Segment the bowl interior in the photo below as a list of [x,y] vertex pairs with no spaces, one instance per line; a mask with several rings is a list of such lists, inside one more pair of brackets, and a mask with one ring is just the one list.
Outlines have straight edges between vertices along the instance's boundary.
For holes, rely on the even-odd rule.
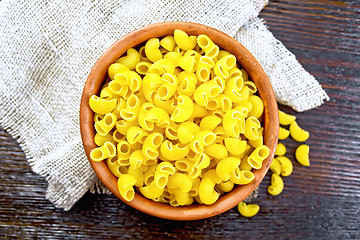
[[[92,167],[99,178],[112,193],[129,205],[141,211],[154,216],[167,219],[180,220],[192,220],[210,217],[226,211],[235,206],[242,201],[253,192],[263,179],[268,170],[273,158],[278,138],[278,112],[277,104],[272,87],[266,75],[260,65],[252,55],[238,42],[224,33],[217,30],[201,24],[185,22],[166,22],[151,25],[138,29],[122,37],[106,50],[96,63],[90,73],[84,88],[81,101],[80,116],[80,126],[84,149]],[[198,204],[187,206],[177,207],[173,207],[167,204],[158,203],[144,197],[136,192],[135,197],[132,201],[128,202],[121,197],[117,187],[117,179],[110,171],[107,166],[105,161],[97,162],[90,160],[90,151],[97,146],[94,142],[95,131],[93,118],[94,114],[90,108],[88,102],[91,95],[99,93],[101,87],[107,76],[107,69],[109,65],[113,63],[130,48],[137,46],[152,38],[173,35],[175,29],[180,29],[191,35],[195,35],[206,34],[222,49],[226,50],[236,56],[238,63],[248,72],[250,79],[254,81],[258,89],[258,92],[264,103],[264,113],[263,117],[264,135],[264,144],[268,146],[270,150],[270,155],[263,163],[262,169],[254,170],[255,180],[247,185],[241,186],[237,186],[230,192],[223,195],[212,205],[202,205]]]

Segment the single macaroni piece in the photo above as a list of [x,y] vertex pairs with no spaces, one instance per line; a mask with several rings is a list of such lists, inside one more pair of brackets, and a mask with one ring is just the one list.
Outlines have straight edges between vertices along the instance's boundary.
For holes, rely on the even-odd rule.
[[162,55],[160,50],[160,46],[159,39],[157,38],[153,38],[149,40],[148,40],[145,45],[145,53],[147,57],[151,62],[155,62],[158,60],[162,59]]
[[271,184],[268,188],[268,190],[269,194],[274,195],[278,195],[283,191],[284,185],[282,178],[278,175],[274,173],[271,176]]
[[109,113],[115,109],[117,103],[117,99],[113,99],[109,100],[100,98],[98,96],[94,95],[92,95],[89,100],[89,105],[92,110],[96,113],[101,114],[105,114]]
[[250,140],[255,140],[259,138],[259,133],[258,131],[261,125],[257,118],[251,116],[247,118],[245,122],[245,134],[244,132],[245,137],[249,139]]
[[216,173],[219,178],[223,181],[228,181],[230,178],[232,171],[233,173],[235,169],[237,169],[240,164],[240,159],[239,159],[232,157],[227,157],[218,162],[217,166],[216,167]]
[[130,201],[134,199],[135,193],[133,186],[135,185],[136,181],[136,179],[130,175],[128,174],[123,174],[119,177],[118,182],[118,189],[120,193],[120,194],[126,201]]
[[222,144],[214,143],[204,147],[204,153],[211,157],[215,158],[216,159],[223,159],[227,157],[228,157],[228,151],[226,147]]
[[[235,56],[229,52],[221,49],[206,35],[192,36],[177,28],[173,35],[149,39],[142,46],[131,48],[108,67],[108,76],[98,94],[89,97],[89,106],[94,112],[94,120],[95,132],[94,141],[97,146],[90,153],[90,158],[94,161],[106,160],[107,167],[118,178],[118,187],[120,194],[125,201],[131,201],[135,195],[135,188],[146,198],[175,207],[191,204],[195,201],[201,204],[213,204],[221,195],[234,189],[235,185],[242,185],[252,183],[256,177],[251,170],[261,168],[270,151],[264,144],[262,120],[264,105],[260,97],[256,95],[257,87],[250,79],[246,71],[240,67]],[[274,159],[271,169],[276,173],[283,175],[289,174],[288,162]]]
[[144,62],[143,61],[139,62],[136,66],[135,69],[138,73],[142,75],[146,75],[148,73],[149,69],[150,68],[152,64],[149,62]]
[[213,131],[222,121],[223,120],[219,117],[210,115],[203,118],[202,119],[200,122],[200,125],[199,125],[201,129],[206,130]]
[[230,138],[225,138],[224,141],[226,148],[231,154],[238,155],[242,154],[245,151],[247,144],[248,143],[244,140],[243,140],[236,138],[228,137]]
[[172,74],[174,74],[175,70],[176,64],[173,60],[169,59],[160,59],[158,60],[152,64],[151,65],[148,71],[151,73],[155,73],[159,75],[161,75],[165,73]]
[[220,194],[216,192],[214,188],[215,186],[215,185],[211,179],[207,178],[203,178],[201,182],[200,181],[199,191],[199,195],[201,202],[207,205],[213,204],[219,197]]
[[285,155],[286,151],[286,148],[284,144],[280,143],[278,143],[276,148],[275,155],[280,156],[281,156]]
[[164,192],[164,188],[161,188],[156,185],[155,181],[152,181],[150,184],[139,188],[140,191],[142,195],[144,195],[146,198],[153,199],[160,197],[163,193]]
[[290,124],[290,128],[289,128],[291,136],[294,140],[298,142],[302,142],[306,141],[309,137],[309,132],[306,131],[300,128],[296,122],[297,121],[295,121]]
[[140,168],[143,164],[144,166],[145,160],[146,162],[146,157],[143,153],[141,149],[140,149],[131,153],[130,157],[129,158],[130,167],[134,167],[132,168],[136,169]]
[[250,102],[252,106],[252,110],[249,112],[249,116],[254,116],[256,118],[260,118],[263,113],[264,109],[264,105],[260,97],[256,96],[257,95],[253,95],[249,97],[249,102]]
[[176,45],[175,40],[173,36],[168,36],[164,37],[161,41],[160,39],[160,45],[168,51],[170,52],[173,51],[173,50]]
[[115,125],[117,121],[115,114],[111,113],[107,113],[102,120],[96,122],[95,125],[95,129],[100,135],[105,136],[110,132]]
[[275,157],[272,161],[272,162],[270,166],[270,170],[274,173],[278,175],[282,174],[281,173],[281,165],[280,161],[276,158]]
[[241,202],[238,206],[238,210],[241,215],[245,217],[252,217],[256,215],[259,211],[260,210],[260,206],[256,204],[246,204],[245,202]]
[[265,145],[262,145],[254,149],[252,153],[251,153],[249,157],[253,158],[256,162],[261,162],[263,161],[269,156],[270,152],[269,148]]
[[280,127],[279,128],[279,140],[283,140],[285,139],[289,136],[290,132],[290,131],[284,128]]
[[126,56],[120,57],[116,62],[124,65],[131,70],[135,69],[135,67],[140,61],[140,56],[139,52],[132,48],[131,48],[127,50]]
[[196,36],[188,36],[184,31],[176,29],[174,32],[174,38],[177,45],[182,49],[186,51],[194,48],[196,44]]
[[280,162],[281,168],[281,175],[285,177],[290,175],[292,173],[293,169],[293,165],[292,163],[287,157],[283,156],[279,156],[275,158]]
[[114,80],[114,76],[118,73],[129,71],[129,68],[124,65],[120,63],[114,63],[110,65],[108,69],[108,74],[110,79],[113,80]]
[[247,170],[241,170],[238,168],[237,167],[234,171],[230,172],[230,181],[234,183],[239,185],[243,185],[247,184],[251,182],[255,179],[255,176],[251,171]]
[[310,166],[309,155],[309,146],[304,144],[297,147],[297,148],[295,152],[295,156],[297,160],[301,165],[306,166]]
[[223,192],[230,192],[234,187],[234,183],[231,181],[225,181],[224,183],[224,181],[216,185],[216,188]]
[[116,148],[114,144],[110,142],[105,142],[103,145],[97,148],[95,148],[90,152],[90,156],[93,161],[97,162],[101,161],[110,157],[114,157],[116,154]]
[[289,125],[295,121],[296,119],[296,117],[292,115],[288,114],[285,113],[280,110],[279,111],[279,121],[281,125]]
[[181,173],[175,173],[169,177],[169,180],[167,185],[168,189],[177,189],[181,191],[182,192],[189,192],[192,188],[192,181],[188,175]]
[[160,149],[160,151],[163,156],[164,157],[169,161],[174,161],[182,159],[189,153],[189,149],[188,145],[187,145],[180,143],[173,145],[173,143],[168,140],[166,140],[161,144]]
[[116,144],[116,142],[114,140],[112,135],[110,134],[104,135],[106,136],[101,135],[98,133],[96,133],[94,139],[94,141],[97,146],[101,146],[102,145],[106,142],[113,142],[111,143]]

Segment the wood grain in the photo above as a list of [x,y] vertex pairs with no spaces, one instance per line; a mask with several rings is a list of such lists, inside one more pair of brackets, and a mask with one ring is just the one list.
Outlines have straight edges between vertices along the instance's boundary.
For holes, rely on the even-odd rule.
[[[306,69],[317,78],[332,99],[320,107],[303,113],[296,113],[289,108],[281,106],[283,110],[296,114],[300,126],[310,131],[311,137],[307,142],[310,146],[311,167],[305,168],[294,162],[294,174],[284,179],[285,189],[281,195],[274,197],[266,193],[270,175],[260,184],[259,197],[254,201],[261,206],[260,213],[251,219],[240,217],[235,208],[218,216],[203,220],[178,222],[155,218],[132,209],[113,196],[87,194],[68,212],[56,209],[44,197],[46,190],[46,180],[32,172],[20,147],[10,135],[0,128],[0,238],[43,239],[106,239],[111,238],[134,239],[227,239],[254,238],[279,239],[360,239],[359,223],[360,219],[360,85],[360,27],[360,1],[342,1],[279,0],[271,2],[260,14],[276,37],[293,52]],[[287,156],[294,160],[294,150],[299,144],[290,139],[283,141],[288,149]]]

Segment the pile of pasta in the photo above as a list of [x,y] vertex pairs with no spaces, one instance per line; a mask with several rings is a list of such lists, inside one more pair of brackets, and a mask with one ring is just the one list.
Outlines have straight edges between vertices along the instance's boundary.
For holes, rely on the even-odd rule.
[[137,50],[132,48],[108,68],[109,80],[103,85],[99,96],[93,95],[89,100],[90,107],[95,112],[94,117],[96,133],[94,141],[99,146],[91,151],[90,156],[93,161],[106,161],[111,172],[118,177],[118,188],[122,198],[129,202],[134,198],[135,188],[144,196],[157,202],[168,203],[173,206],[190,205],[195,201],[201,204],[214,204],[222,193],[231,191],[235,185],[249,184],[255,177],[251,170],[262,168],[262,162],[269,156],[269,148],[263,144],[263,128],[260,121],[264,108],[261,98],[255,94],[257,90],[256,85],[250,80],[245,70],[239,68],[235,56],[220,48],[206,35],[190,36],[182,30],[175,30],[173,36],[167,36],[161,39],[155,38],[150,39]]

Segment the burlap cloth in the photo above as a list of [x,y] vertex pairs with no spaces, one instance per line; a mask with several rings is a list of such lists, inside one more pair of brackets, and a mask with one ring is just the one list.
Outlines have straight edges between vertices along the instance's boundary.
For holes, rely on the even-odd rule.
[[[83,87],[91,68],[102,53],[106,49],[116,40],[130,31],[148,24],[166,21],[188,21],[201,23],[218,29],[234,37],[248,49],[259,61],[271,80],[278,102],[289,106],[298,111],[304,111],[321,105],[328,97],[314,77],[304,70],[292,54],[269,32],[264,24],[257,16],[261,9],[267,4],[267,0],[209,0],[205,1],[197,0],[180,1],[168,0],[78,1],[73,0],[63,1],[28,1],[24,0],[14,1],[2,0],[0,6],[0,124],[17,140],[24,151],[33,171],[45,177],[48,182],[47,197],[56,207],[68,210],[98,181],[86,158],[82,145],[79,128],[79,105]],[[105,190],[97,184],[99,191]]]

